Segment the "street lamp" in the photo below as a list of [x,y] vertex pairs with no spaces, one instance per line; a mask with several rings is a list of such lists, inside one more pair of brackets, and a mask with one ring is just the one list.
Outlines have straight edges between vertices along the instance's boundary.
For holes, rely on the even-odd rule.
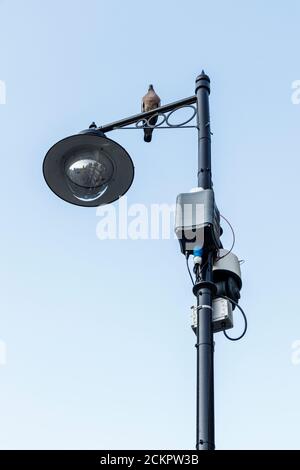
[[[193,325],[197,338],[196,344],[197,358],[196,423],[196,450],[213,450],[215,446],[214,423],[214,385],[213,356],[214,348],[213,333],[219,331],[224,331],[232,326],[232,310],[237,306],[241,311],[245,320],[245,331],[239,338],[231,338],[226,335],[229,339],[240,339],[245,333],[247,325],[244,313],[238,304],[241,281],[239,261],[232,251],[223,249],[220,239],[220,214],[217,208],[212,187],[211,160],[211,138],[209,108],[210,79],[203,71],[196,79],[195,95],[103,126],[98,127],[93,123],[89,129],[60,141],[49,150],[44,160],[43,171],[46,182],[52,191],[61,198],[73,204],[92,207],[111,203],[126,193],[132,183],[134,175],[134,167],[130,157],[124,148],[114,141],[107,138],[105,134],[116,129],[149,129],[196,128],[198,133],[198,188],[192,193],[180,194],[177,199],[176,225],[175,230],[180,242],[181,250],[187,258],[192,254],[194,258],[194,267],[193,292],[197,300],[196,311],[196,319]],[[182,123],[172,124],[169,119],[178,109],[187,108],[191,109],[191,116]],[[188,204],[192,210],[185,210]]]
[[62,199],[73,204],[83,206],[97,206],[113,202],[126,193],[132,183],[134,175],[134,168],[131,158],[124,148],[113,140],[107,138],[101,130],[95,129],[92,124],[90,129],[64,139],[55,144],[48,152],[43,162],[43,171],[46,182],[52,191]]

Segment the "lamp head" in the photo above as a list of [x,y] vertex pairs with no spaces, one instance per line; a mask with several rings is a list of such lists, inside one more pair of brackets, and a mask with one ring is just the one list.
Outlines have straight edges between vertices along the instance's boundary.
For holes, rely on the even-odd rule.
[[105,134],[95,128],[90,128],[75,135],[65,138],[54,145],[46,154],[43,165],[43,174],[48,185],[55,194],[64,200],[76,205],[93,207],[111,203],[126,193],[132,183],[134,175],[134,168],[131,158],[124,148],[114,141],[107,138]]

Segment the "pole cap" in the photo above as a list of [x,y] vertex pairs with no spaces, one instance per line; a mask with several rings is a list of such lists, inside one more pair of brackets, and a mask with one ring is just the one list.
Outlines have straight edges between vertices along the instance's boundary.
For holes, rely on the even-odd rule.
[[206,88],[210,94],[210,80],[209,76],[205,74],[204,70],[203,69],[201,73],[196,79],[196,86],[195,93],[197,93],[198,89],[201,88]]

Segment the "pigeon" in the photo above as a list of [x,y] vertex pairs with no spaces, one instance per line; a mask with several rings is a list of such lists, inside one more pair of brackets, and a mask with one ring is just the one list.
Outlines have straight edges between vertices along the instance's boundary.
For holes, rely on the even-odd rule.
[[[159,97],[154,90],[153,85],[150,84],[149,87],[147,94],[143,97],[142,102],[142,112],[147,112],[157,108],[161,106],[161,101]],[[151,142],[152,138],[153,128],[145,128],[144,131],[144,141],[147,142]],[[149,124],[153,126],[155,125],[158,119],[158,115],[151,117],[149,120]]]

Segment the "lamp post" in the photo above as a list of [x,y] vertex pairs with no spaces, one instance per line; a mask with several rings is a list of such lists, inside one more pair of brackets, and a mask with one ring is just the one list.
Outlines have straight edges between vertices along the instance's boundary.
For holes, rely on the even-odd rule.
[[[212,316],[212,299],[215,288],[212,275],[213,261],[213,250],[207,250],[206,256],[203,260],[203,265],[202,280],[196,283],[193,290],[197,298],[197,341],[196,345],[197,351],[197,414],[196,449],[213,450],[215,446],[214,427],[214,371],[213,350],[214,346],[213,341]],[[196,79],[197,110],[198,134],[198,187],[205,189],[212,189],[211,161],[211,138],[209,108],[210,80],[208,76],[203,73]]]
[[[44,160],[43,171],[46,182],[54,193],[66,201],[77,205],[91,207],[110,203],[116,200],[128,190],[133,180],[134,170],[132,161],[126,150],[117,143],[107,138],[105,134],[113,130],[130,128],[143,129],[148,126],[158,129],[180,127],[178,128],[195,127],[198,132],[198,190],[210,190],[213,197],[211,170],[211,138],[209,114],[209,104],[210,82],[209,77],[203,72],[196,78],[196,91],[195,95],[155,109],[151,111],[138,114],[97,128],[94,123],[85,131],[60,141],[49,150]],[[206,241],[205,231],[201,250],[202,260],[201,269],[195,269],[196,276],[193,291],[197,299],[197,340],[196,347],[197,353],[196,450],[214,450],[214,393],[212,304],[216,286],[213,280],[213,261],[216,250],[222,247],[217,236],[215,244]],[[183,123],[175,125],[170,123],[170,117],[175,111],[185,107],[192,108],[192,116]],[[151,126],[151,119],[154,115],[163,117],[155,126]],[[220,230],[219,218],[217,218],[215,228],[218,234]],[[195,117],[197,121],[195,125],[190,124]]]

